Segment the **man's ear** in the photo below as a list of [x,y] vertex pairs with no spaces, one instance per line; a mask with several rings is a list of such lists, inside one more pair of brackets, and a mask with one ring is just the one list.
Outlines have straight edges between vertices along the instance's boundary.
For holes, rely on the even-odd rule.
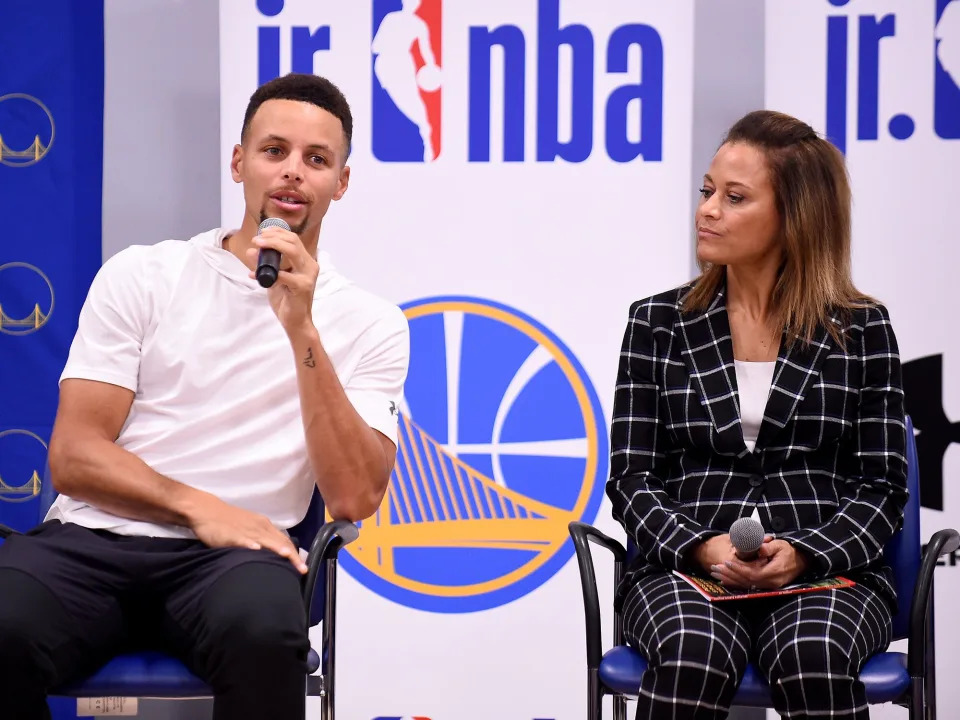
[[243,149],[241,144],[236,144],[233,149],[233,151],[230,165],[232,178],[237,183],[242,182],[242,175]]
[[350,167],[346,165],[341,170],[338,182],[338,187],[336,192],[333,196],[333,200],[339,200],[344,194],[348,188],[350,175]]

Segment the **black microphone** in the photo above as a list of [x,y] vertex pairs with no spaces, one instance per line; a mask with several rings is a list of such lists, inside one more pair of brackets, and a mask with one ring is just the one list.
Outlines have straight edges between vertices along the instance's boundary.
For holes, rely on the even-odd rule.
[[[265,288],[271,287],[277,280],[280,266],[281,254],[275,249],[263,247],[259,252],[256,273],[256,277],[260,285]],[[291,228],[287,222],[278,218],[266,218],[259,224],[258,235],[262,233],[267,227],[278,227],[288,232]]]
[[750,561],[756,559],[758,550],[762,546],[765,535],[762,525],[756,520],[750,517],[737,519],[732,525],[729,532],[731,543],[735,548],[738,559],[745,561]]

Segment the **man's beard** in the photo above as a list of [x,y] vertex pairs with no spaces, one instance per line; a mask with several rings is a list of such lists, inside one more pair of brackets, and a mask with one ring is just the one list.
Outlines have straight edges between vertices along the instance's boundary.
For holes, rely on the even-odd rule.
[[[291,226],[290,227],[291,232],[300,235],[304,231],[307,224],[307,220],[305,218],[302,222],[297,225]],[[260,214],[260,223],[262,224],[268,217],[265,212],[265,208],[262,208]]]

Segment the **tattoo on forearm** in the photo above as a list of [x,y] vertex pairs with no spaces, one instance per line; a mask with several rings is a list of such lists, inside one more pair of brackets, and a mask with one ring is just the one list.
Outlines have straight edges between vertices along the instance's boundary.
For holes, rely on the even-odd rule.
[[310,368],[315,368],[316,364],[314,357],[313,358],[312,348],[308,348],[307,354],[303,362],[304,365]]

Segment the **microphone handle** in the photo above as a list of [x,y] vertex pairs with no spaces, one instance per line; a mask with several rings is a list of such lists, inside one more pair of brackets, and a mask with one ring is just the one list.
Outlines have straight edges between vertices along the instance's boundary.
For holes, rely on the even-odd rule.
[[261,248],[258,257],[258,263],[256,271],[256,277],[260,285],[265,288],[271,287],[276,281],[278,277],[281,256],[280,252],[272,248]]

